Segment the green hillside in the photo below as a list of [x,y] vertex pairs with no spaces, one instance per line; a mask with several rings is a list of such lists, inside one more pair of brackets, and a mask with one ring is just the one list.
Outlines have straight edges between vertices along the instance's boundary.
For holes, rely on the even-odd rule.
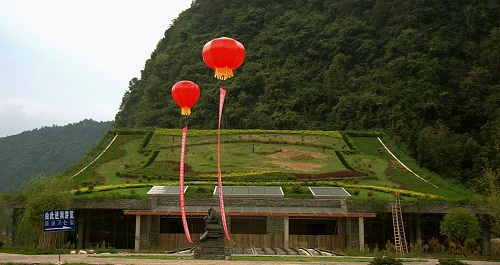
[[44,127],[21,133],[17,135],[9,136],[0,138],[0,193],[8,193],[24,188],[31,180],[39,178],[41,176],[52,176],[60,173],[72,165],[78,162],[85,156],[87,152],[102,140],[102,138],[111,127],[113,122],[99,122],[91,120],[83,120],[79,122],[62,126]]
[[[500,19],[500,3],[496,1],[434,1],[372,0],[368,1],[336,0],[321,1],[315,0],[197,0],[172,23],[146,63],[140,77],[131,80],[115,120],[115,127],[139,128],[144,127],[180,128],[184,121],[170,95],[172,85],[181,80],[191,80],[200,86],[201,96],[189,120],[190,129],[216,129],[218,89],[222,85],[228,90],[223,128],[234,129],[305,130],[374,130],[385,132],[401,148],[417,160],[419,165],[440,175],[478,190],[484,190],[484,168],[491,168],[498,171],[500,162],[493,144],[500,133]],[[204,64],[201,54],[202,47],[211,39],[224,36],[241,41],[247,50],[244,64],[234,72],[236,77],[220,82],[213,77],[213,71]]]
[[[395,192],[399,193],[407,200],[428,200],[477,203],[482,199],[462,186],[442,178],[426,170],[419,168],[415,160],[397,148],[395,144],[381,133],[343,133],[336,131],[226,130],[222,130],[221,140],[222,144],[221,165],[224,185],[276,185],[284,187],[287,197],[311,197],[307,190],[308,186],[342,186],[353,195],[353,199],[365,200],[374,198],[391,201]],[[58,177],[71,181],[74,188],[73,192],[79,197],[135,198],[143,196],[152,185],[179,185],[179,166],[181,137],[182,133],[180,129],[156,129],[155,131],[127,130],[111,130],[99,145],[90,152],[85,159]],[[217,135],[215,130],[190,130],[187,137],[185,179],[188,186],[188,196],[210,196],[217,181]],[[380,141],[406,166],[415,173],[409,171],[386,151]]]

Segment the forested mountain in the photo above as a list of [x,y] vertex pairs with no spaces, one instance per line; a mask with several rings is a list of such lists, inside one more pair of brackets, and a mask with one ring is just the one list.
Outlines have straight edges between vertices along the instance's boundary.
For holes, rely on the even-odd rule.
[[[485,167],[495,169],[497,178],[500,161],[500,0],[411,0],[194,0],[190,9],[183,12],[172,24],[146,62],[140,78],[132,78],[115,120],[116,127],[142,127],[146,126],[178,128],[187,123],[191,128],[212,129],[217,127],[219,86],[224,86],[227,90],[223,124],[224,128],[299,129],[322,130],[383,130],[424,166],[441,175],[480,189]],[[235,71],[235,77],[225,81],[219,81],[213,77],[213,71],[204,64],[201,54],[204,43],[221,36],[235,38],[246,47],[245,63]],[[201,97],[186,121],[169,93],[173,84],[181,80],[190,80],[200,85]]]
[[100,141],[105,134],[112,126],[112,122],[99,122],[91,120],[84,120],[77,123],[61,126],[43,127],[39,129],[24,132],[16,135],[0,138],[0,193],[10,192],[23,187],[32,179],[40,175],[45,175],[50,176],[63,171],[68,167],[82,159],[83,156]]

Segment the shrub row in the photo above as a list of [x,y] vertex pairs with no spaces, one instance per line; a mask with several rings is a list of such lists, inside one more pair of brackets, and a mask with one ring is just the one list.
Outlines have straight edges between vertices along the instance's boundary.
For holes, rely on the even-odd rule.
[[146,160],[146,161],[143,162],[141,166],[143,168],[150,166],[155,160],[159,154],[161,152],[158,150],[156,150],[150,154]]
[[348,134],[344,133],[341,134],[342,138],[346,144],[349,148],[349,149],[353,150],[357,150],[356,145],[355,147],[354,141],[350,138]]
[[147,129],[140,129],[122,128],[119,128],[115,129],[110,129],[112,130],[108,131],[108,134],[113,134],[113,135],[117,134],[122,135],[142,135],[152,130]]
[[[384,187],[365,185],[350,184],[337,181],[322,181],[315,184],[315,185],[319,184],[329,186],[338,186],[346,188],[357,188],[378,191],[392,194],[397,193],[404,196],[413,197],[424,197],[432,199],[443,199],[441,196],[399,189]],[[112,185],[108,185],[96,186],[91,189],[84,187],[77,190],[72,190],[71,193],[76,195],[102,191],[107,191],[117,189],[127,189],[132,188],[152,186],[150,183],[126,183],[128,184]],[[309,181],[298,181],[292,182],[285,180],[270,181],[262,180],[251,182],[253,186],[295,186],[310,185]],[[246,186],[250,183],[248,181],[238,181],[236,175],[224,174],[223,177],[225,186]],[[212,180],[195,181],[187,180],[184,185],[202,186],[205,185],[217,185],[217,176]],[[178,181],[165,181],[167,182],[156,183],[153,185],[159,185],[174,186],[179,185]],[[255,173],[257,175],[248,174],[246,178],[252,178],[256,179],[256,176],[262,176],[262,173]],[[241,177],[241,173],[237,173]]]
[[344,157],[340,151],[336,150],[335,153],[337,156],[339,160],[346,169],[348,169],[352,171],[356,171],[347,161]]
[[[223,172],[222,175],[225,180],[236,180],[236,179],[240,182],[258,182],[281,181],[293,181],[297,179],[294,175],[288,173],[284,173],[279,171],[250,171],[248,172]],[[217,177],[217,172],[213,172],[215,173],[199,175],[196,178],[187,176],[186,178],[187,181],[206,181],[217,180],[218,176]]]
[[348,183],[337,182],[338,185],[344,187],[355,188],[359,188],[371,190],[379,191],[387,193],[398,193],[401,195],[411,197],[427,197],[433,199],[444,199],[443,197],[436,195],[419,192],[412,191],[400,189],[391,188],[387,187],[373,186],[367,185],[347,184]]
[[[320,144],[309,143],[299,142],[293,142],[286,140],[261,140],[257,139],[247,140],[226,140],[228,139],[224,140],[224,144],[245,143],[257,143],[268,144],[285,145],[289,145],[306,146],[311,147],[320,148],[324,150],[326,149],[330,150],[334,149],[334,147],[330,145]],[[197,146],[210,144],[213,142],[206,141],[205,142],[195,143],[191,143],[188,145],[193,146]],[[178,144],[174,144],[169,146],[167,147],[178,147]],[[215,144],[217,140],[214,140],[213,144]]]
[[147,132],[144,137],[143,140],[142,145],[141,143],[141,148],[139,149],[143,150],[149,143],[151,139],[154,134],[154,132]]
[[353,137],[383,137],[384,135],[384,133],[382,132],[378,132],[360,131],[353,131],[347,130],[349,131],[345,131],[342,133],[350,136]]
[[[336,138],[342,138],[342,134],[338,131],[323,131],[301,130],[271,130],[249,129],[223,129],[220,133],[225,135],[232,134],[288,134],[311,135],[315,135],[328,136]],[[183,134],[181,133],[183,132],[179,129],[156,129],[154,134],[163,135],[175,136]],[[193,130],[189,132],[191,136],[204,136],[217,135],[217,130]]]

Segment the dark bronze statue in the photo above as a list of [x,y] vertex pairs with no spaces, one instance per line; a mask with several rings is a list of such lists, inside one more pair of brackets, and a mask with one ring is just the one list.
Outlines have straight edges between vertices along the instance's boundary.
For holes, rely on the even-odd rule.
[[218,238],[220,233],[223,233],[223,229],[221,223],[221,217],[219,213],[212,207],[210,207],[208,211],[208,215],[204,217],[205,225],[205,233],[200,236],[200,241],[202,242],[206,240],[207,238],[211,237]]
[[204,217],[205,225],[205,231],[200,237],[200,245],[195,248],[194,257],[196,259],[226,259],[231,256],[230,251],[226,251],[225,244],[223,227],[222,226],[221,216],[212,206],[208,210],[208,215]]

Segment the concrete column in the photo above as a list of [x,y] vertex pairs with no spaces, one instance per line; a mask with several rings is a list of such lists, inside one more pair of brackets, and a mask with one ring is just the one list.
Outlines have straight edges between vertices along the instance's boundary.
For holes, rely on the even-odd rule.
[[290,217],[286,216],[284,218],[284,248],[289,248],[289,218]]
[[[415,216],[416,235],[416,240],[417,242],[423,240],[422,235],[422,214],[421,216],[420,214]],[[423,245],[423,242],[422,243]]]
[[136,215],[135,233],[135,245],[134,249],[135,251],[139,251],[140,249],[140,245],[141,227],[141,217],[140,215]]
[[411,213],[408,213],[406,219],[411,221],[407,222],[406,223],[409,230],[405,229],[405,233],[407,233],[407,241],[408,243],[412,242],[416,242],[416,227],[415,218],[416,220],[415,214]]
[[83,249],[84,232],[84,228],[85,222],[84,223],[85,218],[83,216],[79,218],[77,225],[77,249]]
[[351,219],[353,218],[346,218],[346,243],[347,249],[352,249],[352,224]]
[[364,219],[363,217],[359,217],[358,219],[359,223],[359,247],[361,251],[364,250],[365,240],[364,223]]
[[84,226],[84,235],[83,244],[82,248],[89,248],[91,243],[90,240],[90,225],[93,220],[96,220],[94,219],[85,217],[83,222]]

